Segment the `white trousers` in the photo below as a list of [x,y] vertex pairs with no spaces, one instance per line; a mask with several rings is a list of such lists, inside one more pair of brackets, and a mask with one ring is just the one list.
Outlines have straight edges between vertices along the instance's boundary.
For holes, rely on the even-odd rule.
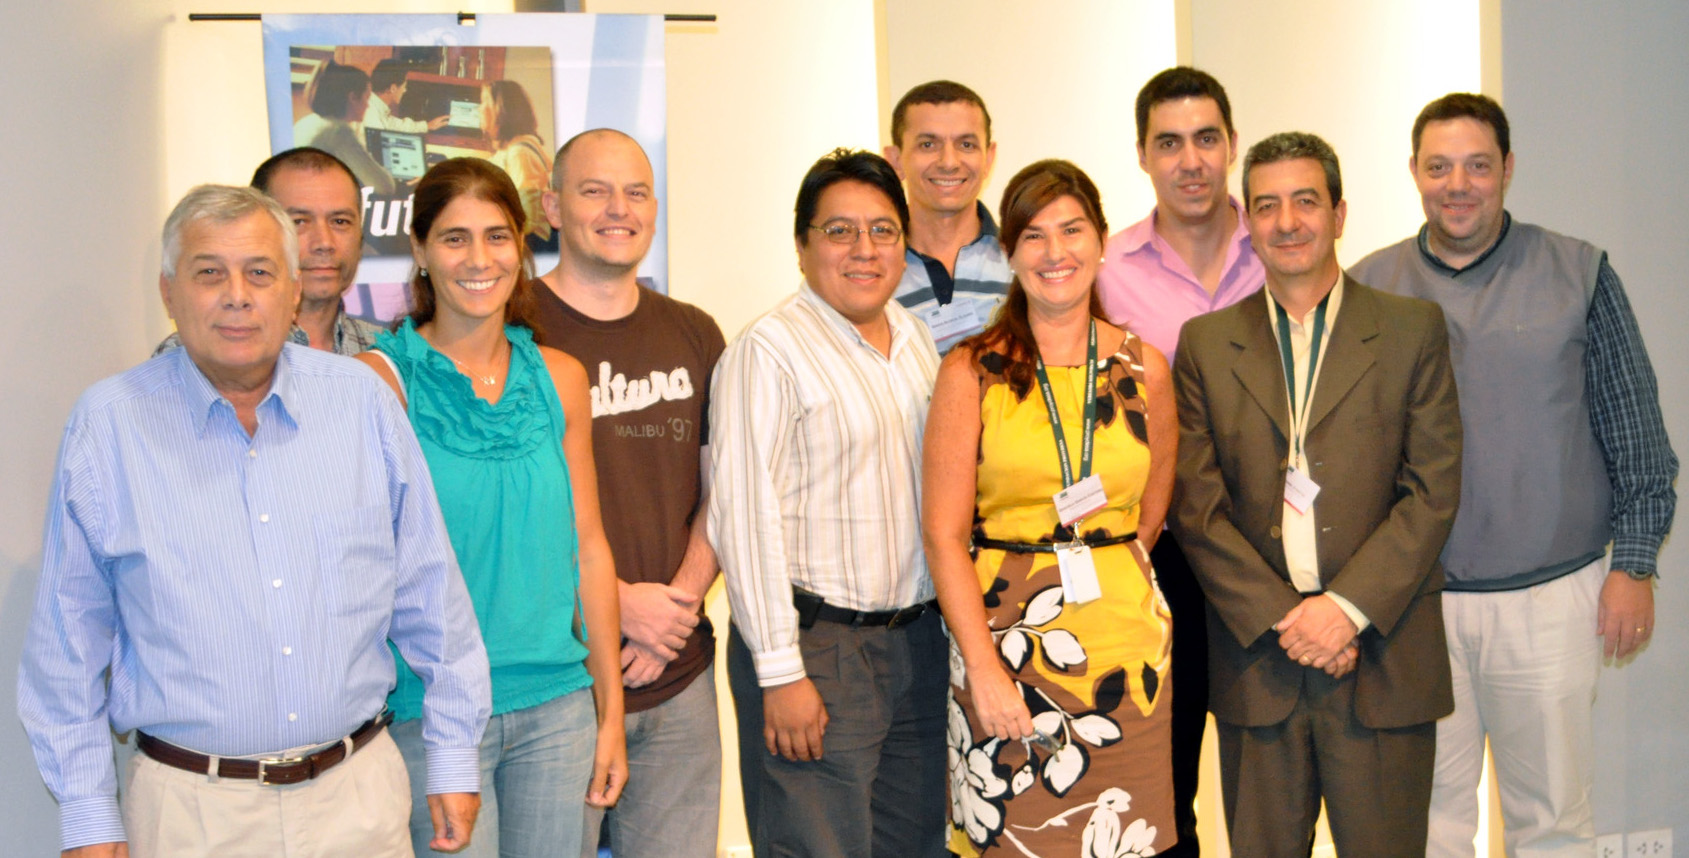
[[1597,607],[1608,564],[1605,558],[1560,578],[1523,590],[1487,593],[1444,592],[1442,601],[1455,698],[1455,712],[1439,721],[1427,850],[1427,858],[1471,858],[1478,827],[1478,793],[1486,736],[1493,756],[1503,818],[1505,850],[1513,858],[1587,858],[1594,855],[1594,824],[1590,799],[1594,772],[1593,707],[1603,645],[1597,633]]
[[406,770],[399,751],[385,729],[371,743],[318,778],[289,786],[262,786],[253,780],[217,779],[167,766],[139,752],[130,761],[121,805],[131,858],[246,858],[413,858],[408,824],[411,798]]

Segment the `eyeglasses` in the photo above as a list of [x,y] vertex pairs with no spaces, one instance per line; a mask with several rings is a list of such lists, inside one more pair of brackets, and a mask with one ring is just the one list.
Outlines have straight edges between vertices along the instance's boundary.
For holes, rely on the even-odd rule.
[[901,238],[902,230],[893,224],[875,223],[863,228],[847,222],[830,222],[822,226],[810,225],[810,229],[820,232],[832,243],[840,245],[854,245],[858,240],[860,235],[865,232],[873,243],[879,245],[893,245]]

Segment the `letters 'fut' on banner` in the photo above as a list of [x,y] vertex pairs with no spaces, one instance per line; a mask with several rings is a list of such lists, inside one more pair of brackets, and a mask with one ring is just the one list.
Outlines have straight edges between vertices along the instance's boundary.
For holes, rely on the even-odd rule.
[[[356,286],[346,297],[349,314],[384,323],[409,308],[405,287],[411,268],[409,229],[412,189],[430,165],[455,156],[483,157],[505,168],[520,189],[530,225],[524,239],[535,252],[536,271],[546,271],[555,264],[557,241],[540,205],[557,147],[583,129],[618,128],[638,140],[652,159],[658,200],[666,199],[666,147],[663,21],[660,15],[520,14],[480,15],[461,24],[457,15],[267,15],[263,17],[264,61],[272,152],[308,145],[331,152],[349,165],[361,184],[365,246]],[[659,217],[652,247],[639,272],[642,283],[667,292],[666,222]]]

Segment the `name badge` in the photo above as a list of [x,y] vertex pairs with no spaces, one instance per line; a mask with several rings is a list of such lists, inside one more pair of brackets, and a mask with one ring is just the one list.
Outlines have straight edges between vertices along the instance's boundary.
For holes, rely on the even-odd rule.
[[1321,487],[1301,470],[1296,468],[1290,468],[1286,476],[1284,494],[1284,502],[1299,514],[1306,515]]
[[1080,604],[1101,598],[1100,582],[1093,562],[1090,547],[1082,543],[1070,543],[1057,546],[1056,551],[1064,598],[1068,604]]
[[946,305],[935,305],[921,311],[921,318],[927,325],[934,340],[940,342],[973,333],[980,327],[978,318],[970,303],[954,301]]
[[1064,525],[1070,526],[1081,519],[1104,508],[1108,501],[1099,475],[1092,474],[1055,493],[1053,498],[1060,521]]

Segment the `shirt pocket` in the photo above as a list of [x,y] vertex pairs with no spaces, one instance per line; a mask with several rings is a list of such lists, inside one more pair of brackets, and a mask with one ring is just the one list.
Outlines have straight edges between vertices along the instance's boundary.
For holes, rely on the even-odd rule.
[[320,577],[328,615],[338,617],[364,616],[373,612],[392,613],[396,580],[396,553],[391,515],[385,506],[365,506],[329,513],[318,513],[313,520]]

